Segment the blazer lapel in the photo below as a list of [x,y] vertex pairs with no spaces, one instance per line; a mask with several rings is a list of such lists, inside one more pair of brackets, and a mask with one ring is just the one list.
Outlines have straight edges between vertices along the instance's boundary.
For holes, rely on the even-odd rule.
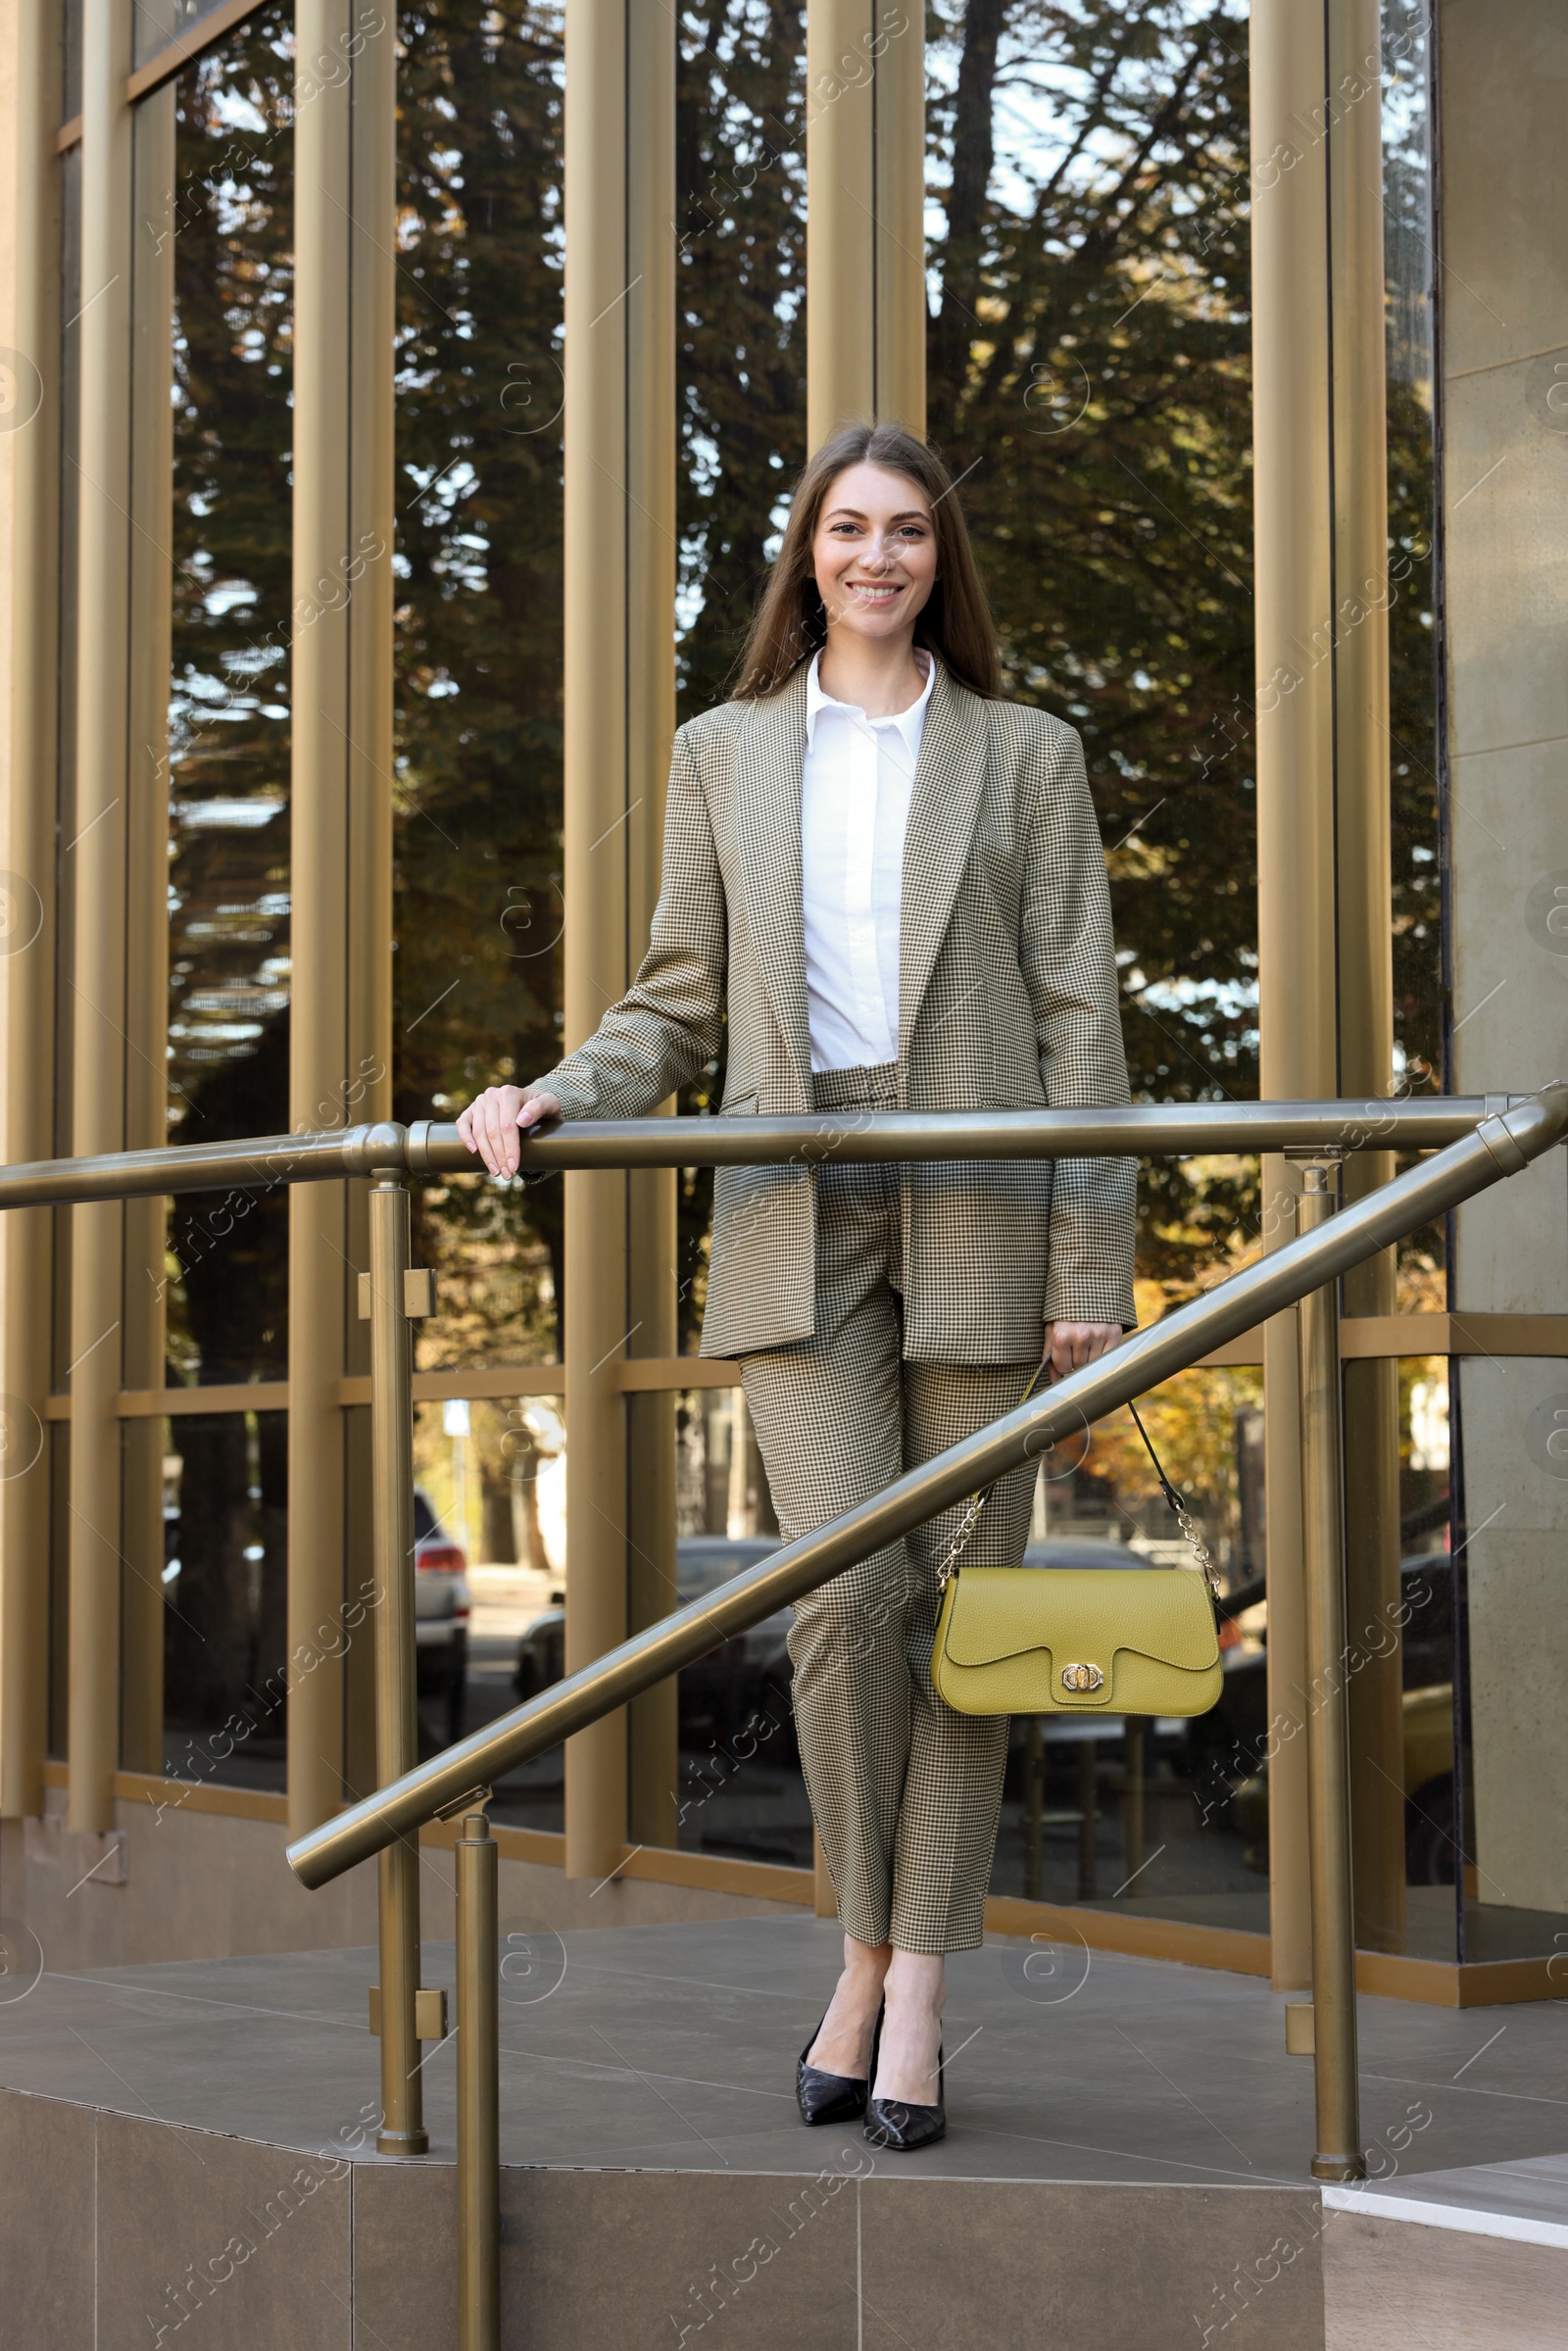
[[906,827],[901,927],[900,1055],[906,1065],[909,1044],[969,855],[986,778],[988,735],[983,703],[958,688],[939,662],[922,734]]
[[804,946],[802,857],[802,783],[805,743],[807,669],[804,663],[777,695],[752,705],[738,744],[736,808],[738,861],[743,874],[748,917],[770,1001],[800,1077],[806,1107],[811,1100],[809,1034]]

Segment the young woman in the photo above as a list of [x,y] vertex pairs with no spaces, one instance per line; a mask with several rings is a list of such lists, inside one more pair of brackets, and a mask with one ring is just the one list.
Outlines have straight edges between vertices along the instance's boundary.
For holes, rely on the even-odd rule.
[[[725,1115],[1104,1104],[1128,1099],[1102,857],[1076,732],[1038,709],[1001,701],[994,630],[952,480],[934,453],[899,427],[845,429],[805,467],[731,701],[678,730],[669,781],[662,896],[637,982],[589,1041],[533,1085],[489,1088],[460,1117],[460,1131],[496,1176],[516,1170],[519,1131],[545,1118],[646,1116],[726,1045]],[[731,1168],[717,1173],[704,1353],[738,1357],[783,1537],[798,1538],[1010,1409],[1043,1350],[1057,1377],[1098,1357],[1132,1324],[1133,1165],[1109,1161]],[[955,1509],[797,1605],[790,1642],[802,1764],[845,1930],[845,1970],[796,2078],[805,2122],[865,2117],[867,2136],[896,2149],[930,2143],[946,2127],[940,2054],[945,1953],[978,1945],[1006,1755],[1006,1722],[958,1716],[937,1699],[928,1677],[938,1567],[962,1513]],[[1000,1485],[974,1533],[971,1559],[1018,1565],[1027,1536],[1034,1472],[1026,1466]]]

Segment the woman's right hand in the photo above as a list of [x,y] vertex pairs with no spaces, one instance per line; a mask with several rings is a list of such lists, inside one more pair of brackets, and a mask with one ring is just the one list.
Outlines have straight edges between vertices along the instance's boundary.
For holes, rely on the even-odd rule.
[[561,1116],[562,1104],[554,1094],[532,1087],[503,1085],[486,1089],[460,1114],[456,1123],[460,1136],[470,1151],[479,1153],[492,1177],[510,1177],[515,1174],[520,1160],[519,1130],[530,1130],[543,1120]]

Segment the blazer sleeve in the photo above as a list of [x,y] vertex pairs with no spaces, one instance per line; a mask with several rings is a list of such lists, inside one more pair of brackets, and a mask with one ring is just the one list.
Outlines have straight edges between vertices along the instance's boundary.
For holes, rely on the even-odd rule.
[[593,1036],[536,1082],[559,1097],[565,1118],[629,1118],[649,1115],[719,1051],[728,933],[724,888],[707,802],[681,730],[675,738],[667,794],[661,896],[652,922],[649,947],[631,990],[606,1012]]
[[[1052,719],[1040,738],[1028,824],[1020,926],[1020,963],[1033,1004],[1042,1085],[1054,1107],[1125,1104],[1129,1099],[1104,859],[1088,786],[1081,741],[1075,730]],[[1129,1158],[1058,1159],[1054,1174],[1045,1319],[1136,1325],[1133,1287],[1137,1162]]]

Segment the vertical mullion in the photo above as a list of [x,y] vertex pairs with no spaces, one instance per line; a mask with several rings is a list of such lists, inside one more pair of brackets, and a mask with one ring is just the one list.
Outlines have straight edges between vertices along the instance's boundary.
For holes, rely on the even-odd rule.
[[[7,651],[11,723],[6,802],[4,1158],[11,1163],[54,1154],[55,843],[59,743],[55,696],[58,657],[61,164],[53,148],[62,74],[59,12],[46,0],[21,0],[17,14],[11,154],[11,341],[30,371],[17,370],[15,422],[6,442],[11,526],[10,642]],[[4,1217],[3,1405],[7,1475],[0,1483],[0,1815],[41,1812],[48,1677],[49,1455],[43,1413],[51,1380],[52,1210],[35,1208]]]
[[[1386,319],[1379,0],[1329,0],[1328,88],[1337,95],[1328,136],[1332,361],[1333,570],[1338,1093],[1358,1101],[1376,1100],[1392,1089],[1394,1053]],[[1351,1684],[1349,1703],[1357,1940],[1366,1948],[1403,1951],[1406,1908],[1401,1676],[1397,1651],[1374,1657]],[[1396,1622],[1399,1593],[1398,1367],[1394,1359],[1347,1363],[1344,1369],[1346,1557],[1350,1622],[1355,1629]],[[1396,1312],[1396,1251],[1391,1249],[1345,1276],[1344,1308],[1348,1316],[1386,1315]],[[1345,1205],[1393,1179],[1396,1155],[1390,1151],[1354,1152],[1344,1169]]]
[[[390,11],[364,36],[348,0],[298,0],[295,267],[291,851],[290,1124],[319,1128],[386,1117],[391,1104],[391,699],[396,36]],[[290,1821],[296,1835],[321,1821],[341,1802],[345,1767],[357,1781],[371,1767],[368,1708],[356,1705],[351,1741],[345,1658],[365,1655],[342,1639],[345,1603],[368,1587],[368,1422],[338,1404],[338,1379],[366,1367],[353,1277],[368,1264],[366,1187],[360,1183],[293,1187],[290,1199],[289,1339],[289,1651],[294,1661],[288,1719]]]
[[[131,299],[131,505],[126,900],[126,1149],[156,1148],[167,1140],[169,783],[167,727],[172,655],[173,226],[168,211],[175,176],[175,89],[172,82],[139,103],[133,119],[134,218]],[[162,1772],[164,1759],[163,1427],[141,1418],[122,1425],[123,1492],[122,1603],[123,1638],[121,1761],[125,1769]],[[125,1203],[123,1383],[139,1391],[163,1386],[165,1357],[164,1267],[167,1201],[155,1199]]]
[[[626,985],[628,769],[627,651],[628,312],[644,290],[627,283],[628,150],[627,0],[578,0],[566,17],[565,149],[564,664],[565,1045],[580,1045]],[[626,1417],[617,1375],[627,1337],[627,1178],[622,1170],[574,1171],[565,1177],[564,1301],[568,1561],[565,1643],[567,1673],[618,1643],[627,1629]],[[626,1831],[626,1715],[621,1711],[567,1741],[565,1763],[566,1869],[571,1875],[605,1877],[619,1865]]]
[[[123,1150],[125,1137],[130,512],[132,124],[123,90],[129,68],[131,13],[112,0],[83,0],[82,275],[77,627],[78,659],[75,832],[68,848],[68,881],[74,898],[73,1151],[81,1155]],[[116,1410],[123,1347],[123,1207],[119,1202],[79,1205],[73,1211],[70,1515],[70,1821],[78,1832],[101,1832],[111,1827],[120,1722],[121,1432]]]
[[[640,962],[659,892],[665,791],[675,713],[676,467],[675,24],[671,11],[635,6],[628,10],[626,278],[638,281],[627,322],[627,769],[626,978]],[[676,1604],[675,1396],[667,1393],[623,1398],[626,1421],[628,1524],[636,1538],[627,1545],[627,1631],[640,1631]],[[628,1259],[625,1319],[629,1354],[670,1357],[677,1351],[676,1268],[677,1231],[676,1173],[671,1170],[633,1170],[627,1177]],[[674,1845],[677,1835],[678,1733],[677,1684],[674,1679],[635,1700],[629,1709],[628,1829],[633,1843]]]

